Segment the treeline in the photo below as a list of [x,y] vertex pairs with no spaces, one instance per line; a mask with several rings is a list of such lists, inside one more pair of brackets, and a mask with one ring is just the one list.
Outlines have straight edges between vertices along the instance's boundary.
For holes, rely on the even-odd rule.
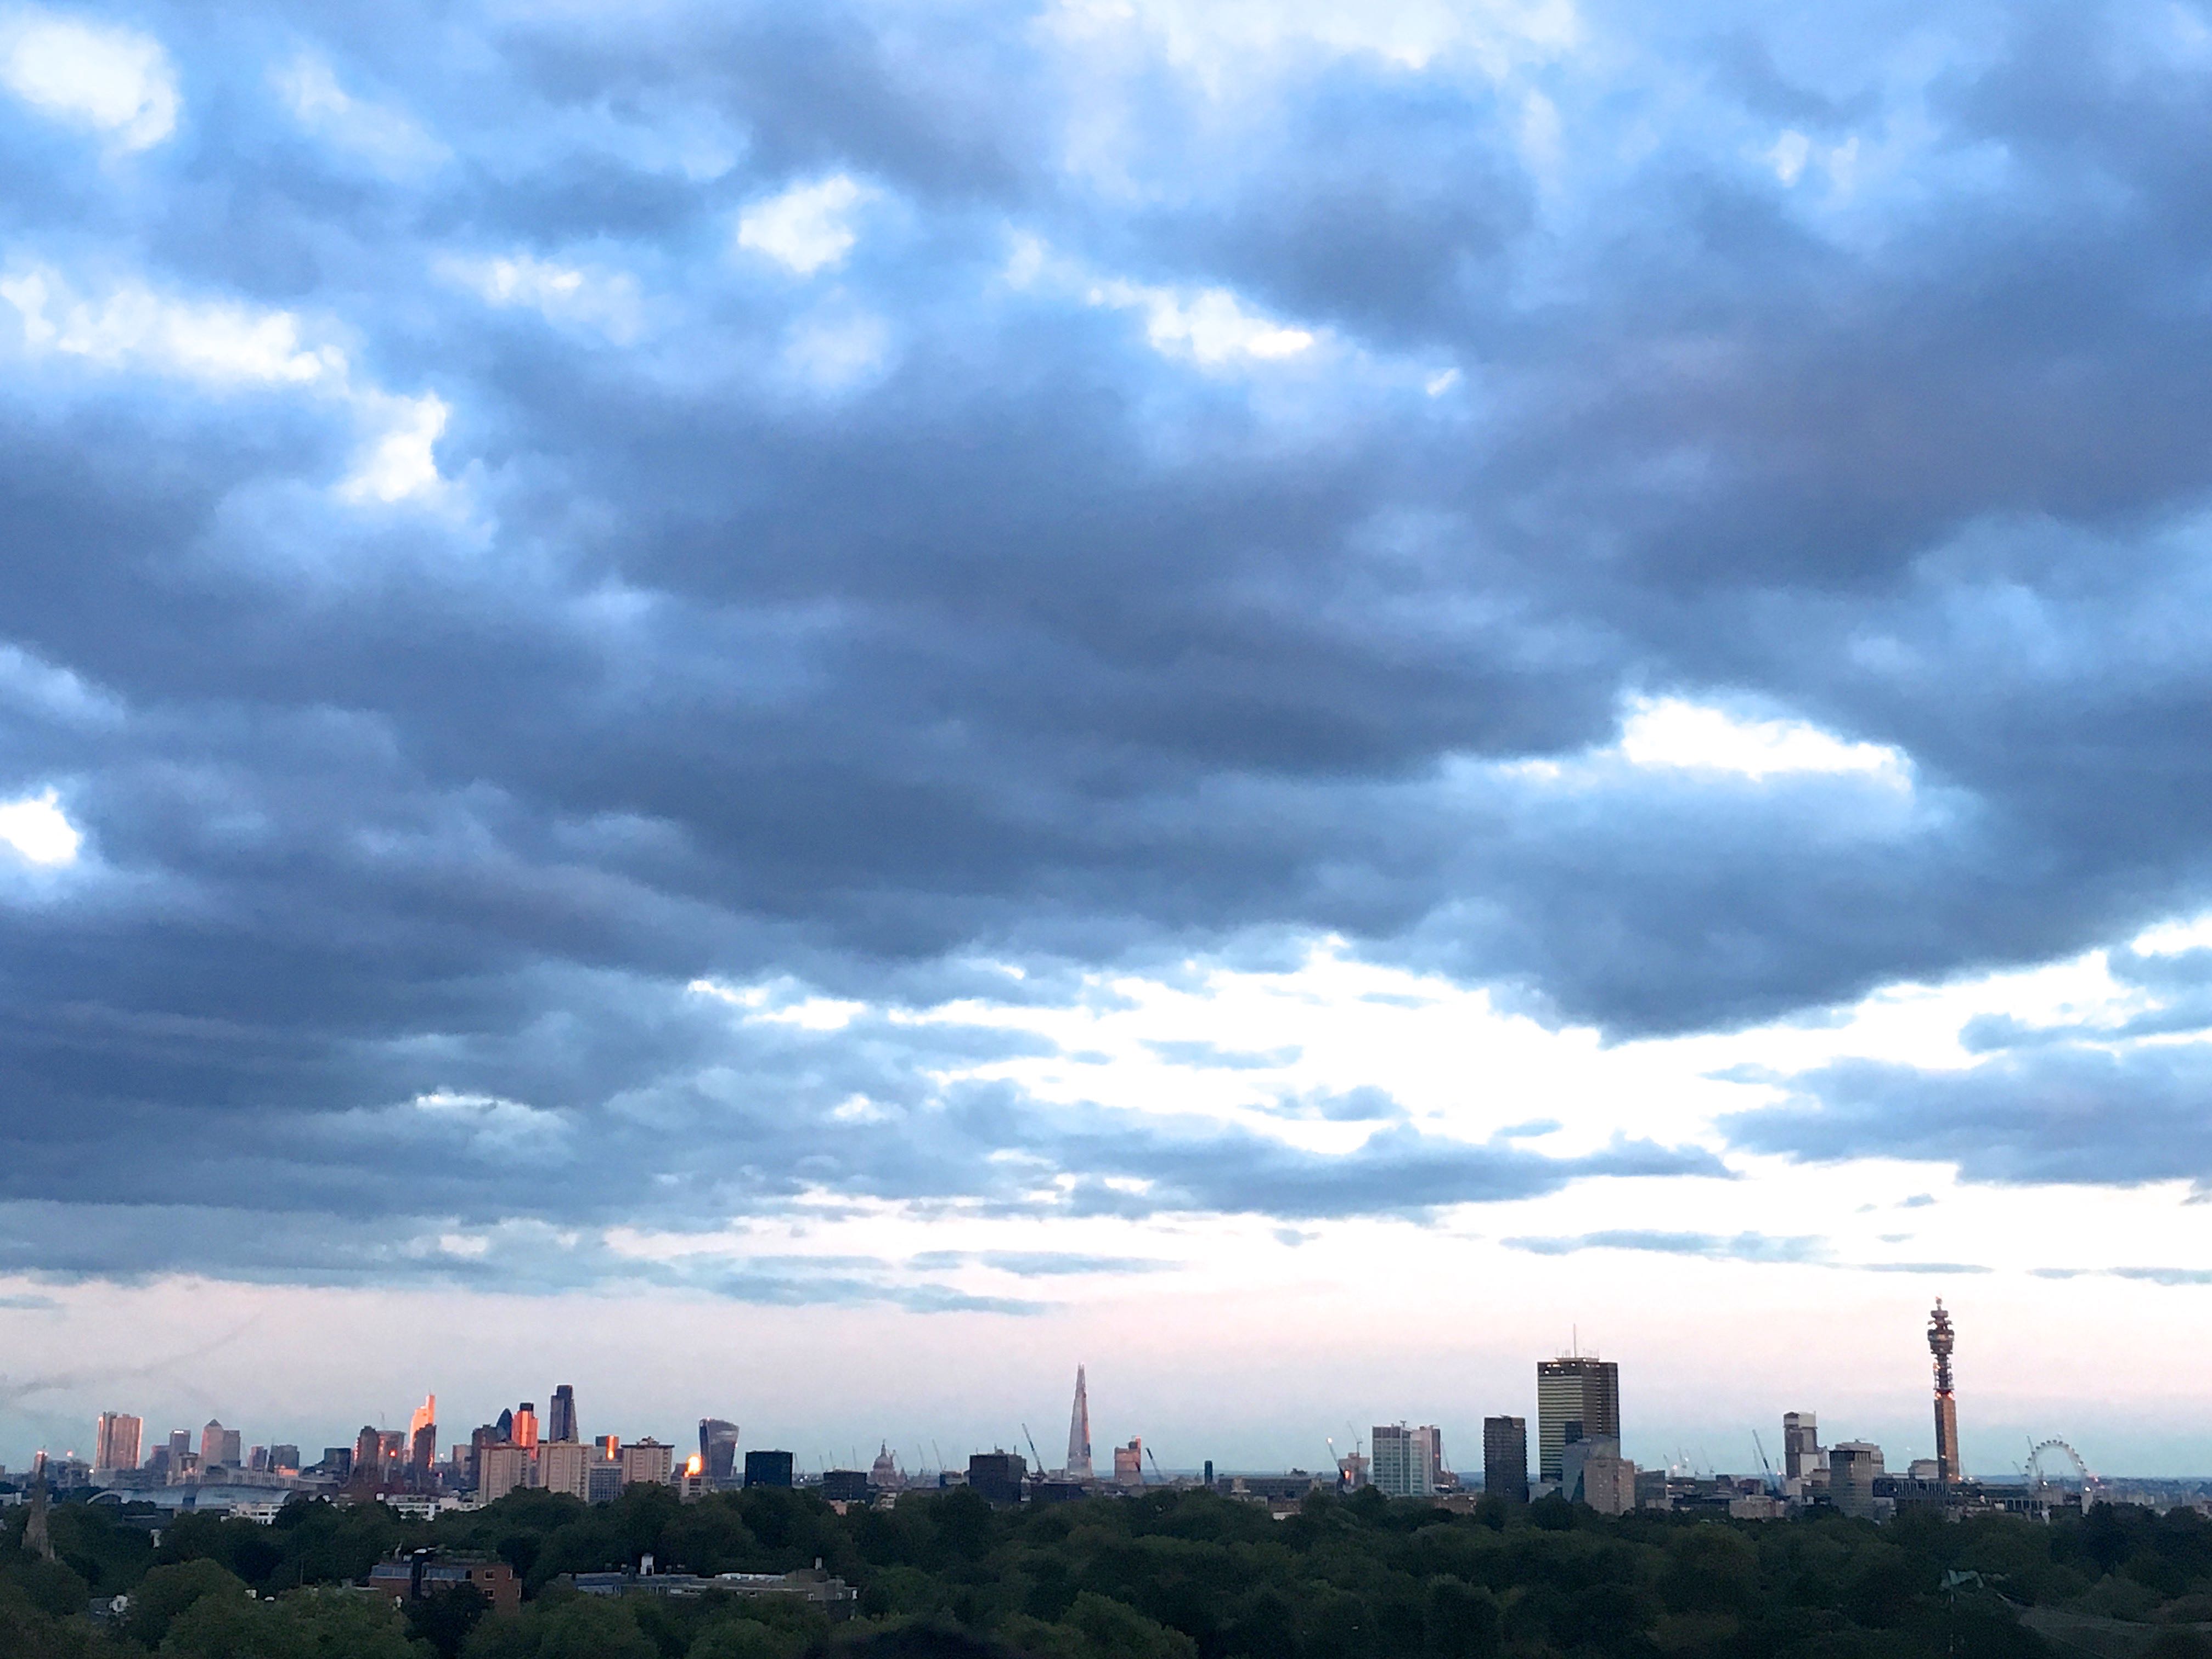
[[[1346,1500],[1319,1495],[1287,1520],[1206,1492],[1171,1492],[1000,1511],[961,1488],[841,1516],[808,1492],[757,1489],[684,1504],[667,1488],[633,1487],[612,1504],[521,1492],[482,1510],[409,1524],[381,1507],[294,1503],[270,1526],[183,1516],[152,1540],[108,1505],[58,1504],[49,1514],[54,1563],[25,1556],[20,1508],[0,1528],[0,1656],[14,1659],[114,1659],[149,1653],[237,1659],[872,1659],[995,1655],[1051,1659],[1995,1659],[2057,1652],[2021,1621],[2023,1609],[2062,1608],[2123,1626],[2130,1650],[2161,1659],[2212,1659],[2212,1644],[2190,1625],[2212,1620],[2212,1528],[2196,1514],[2105,1507],[2046,1526],[2018,1519],[1905,1517],[1882,1527],[1830,1516],[1754,1524],[1649,1515],[1609,1519],[1554,1501],[1458,1515],[1364,1492]],[[633,1566],[649,1553],[662,1571],[776,1572],[821,1562],[860,1590],[860,1616],[835,1627],[814,1607],[736,1598],[581,1597],[558,1583],[561,1574]],[[400,1613],[348,1589],[380,1557],[424,1547],[505,1559],[523,1579],[528,1597],[520,1617],[492,1618],[465,1591]],[[129,1595],[123,1618],[95,1625],[88,1603]]]

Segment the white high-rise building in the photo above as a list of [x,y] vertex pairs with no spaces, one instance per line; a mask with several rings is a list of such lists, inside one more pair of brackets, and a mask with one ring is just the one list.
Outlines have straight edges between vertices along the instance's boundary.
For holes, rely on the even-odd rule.
[[491,1503],[515,1490],[535,1485],[532,1452],[509,1442],[483,1447],[477,1456],[477,1494],[480,1502]]
[[1065,1474],[1071,1480],[1087,1480],[1094,1478],[1085,1367],[1079,1364],[1071,1419],[1071,1425]]
[[538,1477],[536,1484],[550,1492],[564,1492],[586,1501],[591,1498],[589,1474],[592,1447],[575,1441],[542,1441],[538,1449]]
[[623,1445],[621,1450],[622,1480],[624,1486],[637,1484],[670,1484],[673,1470],[673,1449],[650,1437]]
[[1370,1444],[1372,1484],[1387,1496],[1405,1498],[1433,1496],[1437,1490],[1442,1468],[1440,1430],[1432,1425],[1412,1429],[1401,1424],[1374,1425]]

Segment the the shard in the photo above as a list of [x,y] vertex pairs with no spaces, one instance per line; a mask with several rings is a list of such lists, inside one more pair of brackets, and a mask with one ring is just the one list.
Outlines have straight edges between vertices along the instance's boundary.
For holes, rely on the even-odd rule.
[[1065,1474],[1068,1479],[1086,1480],[1093,1478],[1085,1368],[1079,1364],[1075,1385]]

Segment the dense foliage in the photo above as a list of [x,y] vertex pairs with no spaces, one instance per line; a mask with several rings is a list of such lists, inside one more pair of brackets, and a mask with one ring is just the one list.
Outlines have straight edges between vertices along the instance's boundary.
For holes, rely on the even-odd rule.
[[[2193,1622],[2212,1620],[2212,1526],[2196,1514],[2105,1507],[2046,1526],[2019,1519],[1905,1517],[1884,1527],[1832,1516],[1742,1524],[1652,1514],[1609,1520],[1550,1499],[1519,1511],[1489,1504],[1470,1516],[1376,1497],[1316,1498],[1288,1519],[1205,1493],[1180,1492],[997,1512],[966,1490],[908,1497],[892,1510],[840,1516],[806,1492],[758,1490],[684,1504],[666,1488],[636,1488],[600,1507],[534,1492],[418,1526],[380,1507],[295,1502],[270,1527],[191,1516],[170,1521],[155,1540],[112,1506],[58,1504],[50,1516],[56,1563],[24,1555],[21,1509],[0,1526],[0,1652],[11,1659],[117,1659],[148,1652],[218,1659],[801,1659],[801,1656],[1026,1655],[1045,1659],[1593,1659],[1630,1655],[1742,1659],[1994,1659],[2055,1652],[2020,1619],[2134,1632],[2129,1650],[2172,1659],[2212,1653]],[[648,1552],[663,1570],[777,1571],[821,1561],[860,1589],[860,1617],[835,1627],[813,1608],[726,1597],[594,1599],[558,1583],[561,1573],[633,1565]],[[505,1559],[530,1594],[520,1617],[489,1616],[472,1591],[453,1592],[399,1613],[344,1586],[394,1550],[427,1546]],[[124,1615],[94,1623],[89,1603],[129,1595]],[[1946,1589],[1947,1573],[1984,1577]]]

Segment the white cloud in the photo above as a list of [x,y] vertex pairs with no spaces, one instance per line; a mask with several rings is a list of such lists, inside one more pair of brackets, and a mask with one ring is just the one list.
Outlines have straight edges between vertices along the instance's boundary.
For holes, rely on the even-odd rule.
[[336,147],[358,154],[388,173],[404,173],[426,170],[446,160],[447,148],[428,135],[405,113],[349,94],[340,86],[330,64],[311,55],[306,53],[270,73],[272,85],[301,124]]
[[1373,54],[1409,69],[1422,69],[1446,53],[1466,52],[1490,74],[1504,74],[1515,65],[1557,55],[1581,39],[1581,23],[1571,0],[1476,0],[1476,3],[1450,3],[1446,0],[1375,0],[1353,7],[1327,0],[1062,0],[1058,16],[1062,31],[1081,40],[1133,27],[1155,38],[1167,59],[1216,82],[1251,72],[1257,57],[1315,46],[1341,54]]
[[377,434],[361,465],[339,487],[347,501],[389,502],[432,489],[440,482],[433,451],[448,418],[448,406],[434,394],[409,398],[353,383],[343,350],[307,338],[300,319],[289,312],[258,310],[227,301],[202,301],[161,295],[141,285],[125,285],[96,300],[81,297],[57,272],[38,266],[0,279],[0,295],[21,318],[23,344],[33,356],[70,356],[107,369],[150,371],[220,386],[274,386],[313,390],[343,401]]
[[160,42],[136,31],[67,18],[33,14],[0,26],[0,83],[29,104],[55,116],[85,122],[110,135],[124,149],[137,151],[160,143],[173,133],[180,103],[173,67]]
[[416,398],[384,398],[377,400],[390,409],[390,422],[356,470],[341,486],[342,496],[355,502],[372,500],[387,503],[433,490],[441,483],[434,453],[435,442],[445,428],[450,412],[447,405],[434,393]]
[[2139,955],[2169,956],[2212,947],[2212,914],[2192,918],[2165,921],[2145,931],[2130,941],[2130,948]]
[[37,267],[0,280],[0,295],[20,313],[27,347],[83,357],[106,367],[143,366],[211,383],[305,383],[344,376],[346,359],[335,347],[307,345],[297,318],[289,312],[259,311],[228,302],[195,302],[161,296],[140,285],[121,287],[97,301],[77,297],[53,271]]
[[440,264],[440,272],[495,307],[534,308],[550,320],[586,326],[620,343],[633,340],[641,330],[641,307],[637,283],[625,272],[607,273],[553,263],[522,252],[513,257],[478,260],[449,259]]
[[863,313],[842,317],[811,319],[794,327],[785,344],[786,365],[814,386],[823,391],[848,391],[871,380],[889,366],[891,356],[890,331],[881,319]]
[[346,1132],[381,1139],[395,1133],[405,1141],[418,1142],[425,1138],[459,1142],[472,1154],[542,1164],[562,1162],[572,1155],[573,1125],[564,1114],[505,1097],[441,1089],[419,1095],[401,1105],[346,1112],[340,1122]]
[[850,177],[841,173],[789,189],[749,208],[741,215],[737,240],[739,247],[768,255],[800,275],[809,275],[842,261],[858,240],[850,216],[871,194]]
[[1780,182],[1785,185],[1796,185],[1811,155],[1811,143],[1805,135],[1793,129],[1784,132],[1767,153],[1765,157]]
[[1094,286],[1087,295],[1092,304],[1144,311],[1148,342],[1164,355],[1185,357],[1203,366],[1217,367],[1238,360],[1276,361],[1300,355],[1316,344],[1316,336],[1310,331],[1284,325],[1246,311],[1233,293],[1216,288],[1188,297],[1170,289],[1115,281]]
[[1556,105],[1541,92],[1532,88],[1524,94],[1517,134],[1524,162],[1539,182],[1549,189],[1559,184],[1564,156],[1563,120]]
[[82,835],[68,819],[59,807],[56,793],[50,789],[40,795],[0,804],[0,842],[22,860],[40,866],[58,867],[75,863],[82,844]]
[[1791,720],[1747,720],[1721,708],[1669,697],[1635,699],[1622,727],[1619,752],[1632,764],[1642,768],[1731,772],[1759,780],[1784,773],[1864,774],[1904,787],[1910,784],[1910,763],[1895,748],[1863,742],[1849,743],[1806,722]]

